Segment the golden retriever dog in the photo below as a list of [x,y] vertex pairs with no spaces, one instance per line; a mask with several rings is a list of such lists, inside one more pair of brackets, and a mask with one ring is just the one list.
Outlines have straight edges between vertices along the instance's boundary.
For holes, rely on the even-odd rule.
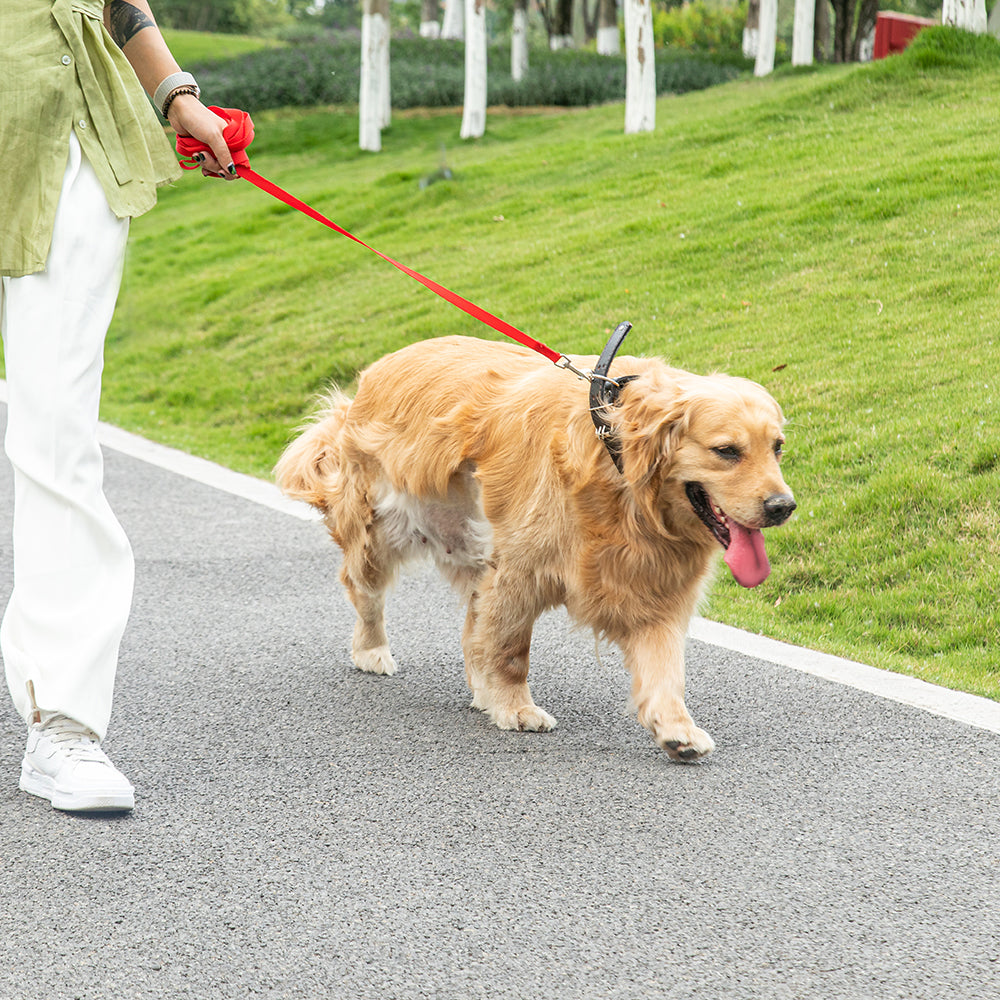
[[[619,357],[615,373],[632,376],[603,415],[620,454],[621,472],[591,422],[587,384],[525,347],[462,337],[446,337],[410,345],[374,363],[362,374],[354,400],[336,391],[279,460],[275,475],[282,491],[321,510],[330,534],[344,554],[340,578],[357,613],[352,646],[353,661],[361,670],[390,675],[397,671],[384,624],[385,595],[402,563],[428,554],[468,605],[462,642],[471,702],[502,729],[549,731],[557,721],[534,703],[527,681],[533,623],[544,610],[563,604],[574,620],[621,647],[631,679],[632,702],[639,720],[674,760],[692,761],[713,751],[713,739],[693,722],[684,703],[686,631],[721,552],[738,582],[759,585],[769,571],[761,529],[785,522],[796,506],[779,468],[784,438],[782,410],[764,388],[743,378],[693,375],[652,358]],[[579,368],[593,367],[594,358],[572,358]]]

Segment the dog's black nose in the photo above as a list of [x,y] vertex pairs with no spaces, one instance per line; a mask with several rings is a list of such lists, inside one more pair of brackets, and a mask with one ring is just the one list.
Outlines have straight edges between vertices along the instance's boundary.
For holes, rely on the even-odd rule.
[[774,526],[783,524],[790,516],[797,506],[792,496],[785,494],[777,494],[769,497],[763,502],[766,526]]

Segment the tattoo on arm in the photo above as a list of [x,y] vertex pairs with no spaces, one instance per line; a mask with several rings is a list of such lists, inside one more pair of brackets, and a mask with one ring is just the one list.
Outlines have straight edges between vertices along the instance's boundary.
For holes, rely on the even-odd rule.
[[110,34],[117,45],[122,48],[141,30],[148,27],[155,27],[154,21],[144,12],[124,0],[113,0],[108,4],[109,24]]

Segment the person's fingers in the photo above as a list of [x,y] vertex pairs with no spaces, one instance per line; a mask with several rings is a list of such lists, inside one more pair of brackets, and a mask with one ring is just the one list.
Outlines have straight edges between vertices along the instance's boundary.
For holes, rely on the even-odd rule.
[[219,169],[218,175],[230,179],[236,179],[237,175],[232,155],[225,141],[223,131],[227,123],[213,112],[209,112],[216,125],[215,129],[208,129],[206,135],[201,138],[210,148]]
[[210,144],[212,148],[217,163],[220,167],[220,175],[228,178],[226,179],[235,179],[237,176],[232,154],[229,150],[224,141],[217,144]]
[[225,141],[224,132],[227,122],[203,106],[197,99],[185,100],[183,95],[173,102],[170,109],[170,120],[178,134],[195,138],[208,147],[208,151],[195,154],[195,158],[201,165],[203,175],[236,179],[237,175],[232,155]]
[[226,174],[219,162],[211,155],[204,152],[193,153],[193,159],[197,161],[202,169],[202,174],[207,177],[220,177]]

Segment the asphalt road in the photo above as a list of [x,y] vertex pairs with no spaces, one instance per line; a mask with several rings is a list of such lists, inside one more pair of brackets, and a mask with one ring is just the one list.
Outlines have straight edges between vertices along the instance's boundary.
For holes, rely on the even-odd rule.
[[[498,998],[617,998],[967,1000],[1000,996],[1000,736],[736,652],[690,641],[688,705],[719,748],[700,765],[673,765],[626,712],[627,679],[614,649],[595,659],[593,640],[555,612],[539,622],[533,652],[533,692],[561,724],[553,734],[501,733],[468,706],[459,643],[462,614],[449,592],[422,568],[402,579],[390,607],[390,627],[401,673],[390,679],[360,674],[349,665],[352,614],[336,584],[337,555],[321,527],[109,451],[106,487],[136,549],[138,575],[134,611],[124,645],[108,752],[137,786],[137,809],[126,818],[84,818],[60,813],[16,790],[24,728],[4,698],[0,723],[0,1000],[248,997],[371,1000]],[[9,589],[9,473],[0,471],[0,600]]]

